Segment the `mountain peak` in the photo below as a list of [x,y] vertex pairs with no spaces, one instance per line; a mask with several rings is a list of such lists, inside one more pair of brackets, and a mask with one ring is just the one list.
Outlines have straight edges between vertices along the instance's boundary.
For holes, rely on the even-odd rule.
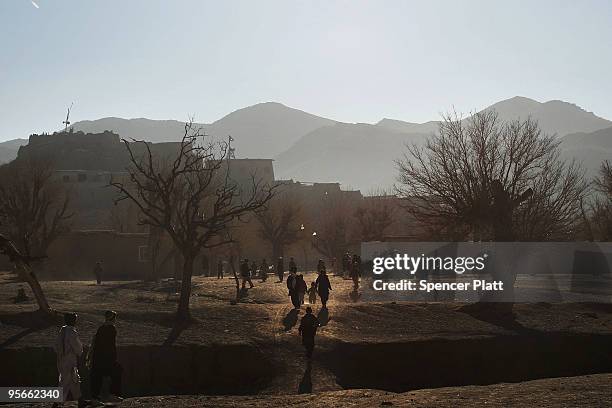
[[536,119],[540,127],[544,133],[562,136],[572,133],[581,132],[591,132],[608,127],[612,126],[612,122],[597,116],[589,112],[574,104],[559,100],[553,100],[542,103],[532,99],[520,96],[515,97],[498,102],[488,107],[483,111],[494,110],[498,113],[500,119],[504,121],[511,121],[519,119],[523,120],[529,117]]

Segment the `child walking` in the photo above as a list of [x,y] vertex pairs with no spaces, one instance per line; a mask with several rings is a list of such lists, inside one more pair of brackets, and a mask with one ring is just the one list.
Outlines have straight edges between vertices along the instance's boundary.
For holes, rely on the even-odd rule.
[[316,285],[314,281],[313,283],[312,281],[311,286],[308,290],[309,298],[309,303],[311,304],[315,304],[316,302],[317,294],[316,289]]

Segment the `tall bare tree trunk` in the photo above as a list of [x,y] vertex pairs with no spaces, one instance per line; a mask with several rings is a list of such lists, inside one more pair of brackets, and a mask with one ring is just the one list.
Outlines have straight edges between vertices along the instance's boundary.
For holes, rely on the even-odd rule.
[[21,261],[17,261],[15,264],[18,276],[23,280],[28,283],[33,293],[39,307],[39,311],[45,314],[51,314],[52,312],[45,295],[36,276],[31,267]]
[[234,255],[230,255],[230,263],[235,281],[236,287],[236,294],[235,301],[237,304],[240,298],[240,284],[239,280],[234,262]]
[[194,262],[194,256],[190,254],[184,254],[184,259],[182,275],[181,289],[177,313],[177,319],[183,321],[187,321],[191,319],[190,308],[190,300],[192,285],[193,266]]
[[284,245],[281,243],[276,242],[272,244],[273,256],[273,260],[278,260],[278,258],[283,256],[284,249]]
[[151,228],[149,232],[148,245],[149,258],[151,269],[151,273],[147,278],[152,281],[157,282],[159,281],[159,272],[160,266],[158,261],[159,259],[161,244],[161,231],[157,228]]

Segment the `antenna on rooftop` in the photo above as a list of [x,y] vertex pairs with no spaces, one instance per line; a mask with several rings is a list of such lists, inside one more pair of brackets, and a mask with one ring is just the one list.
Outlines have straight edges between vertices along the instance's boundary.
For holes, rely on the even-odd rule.
[[73,106],[73,104],[72,102],[70,106],[67,110],[66,120],[61,123],[65,125],[65,131],[67,131],[68,127],[70,124],[69,118],[70,112]]

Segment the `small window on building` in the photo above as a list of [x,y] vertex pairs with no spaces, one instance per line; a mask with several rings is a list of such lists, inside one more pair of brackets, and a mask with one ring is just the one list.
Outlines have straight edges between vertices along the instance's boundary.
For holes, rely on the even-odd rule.
[[68,175],[63,175],[62,179],[64,183],[65,182],[70,182],[70,176]]
[[78,182],[85,182],[87,179],[87,175],[82,173],[80,174],[78,174]]
[[148,246],[144,245],[146,246],[139,246],[138,249],[138,261],[141,262],[147,262],[148,260]]

